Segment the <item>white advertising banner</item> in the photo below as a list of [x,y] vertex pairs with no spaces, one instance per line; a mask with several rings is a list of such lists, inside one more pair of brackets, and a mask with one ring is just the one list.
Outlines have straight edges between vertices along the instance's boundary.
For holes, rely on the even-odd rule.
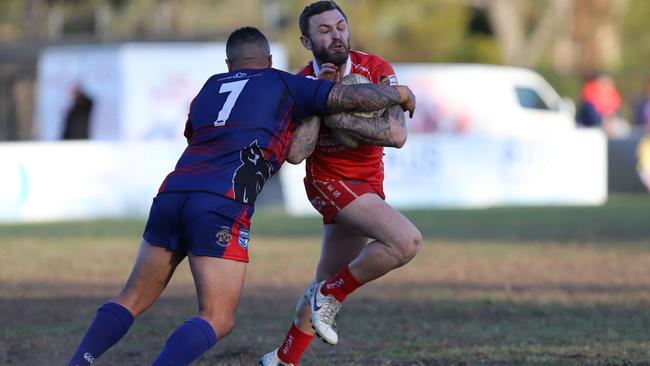
[[[73,102],[73,89],[80,88],[93,102],[90,123],[90,138],[97,140],[150,140],[154,139],[183,140],[182,134],[190,103],[208,78],[214,74],[227,72],[225,47],[223,43],[127,43],[116,45],[68,46],[47,48],[39,59],[37,101],[34,137],[39,140],[58,140],[62,137],[65,117]],[[271,44],[274,66],[279,69],[287,69],[286,51],[281,44]]]
[[[479,136],[463,136],[423,134],[410,136],[405,146],[401,149],[385,148],[385,172],[384,190],[389,204],[401,209],[422,209],[440,207],[474,208],[507,205],[596,205],[604,203],[607,197],[606,139],[600,130],[576,130],[542,138],[533,137],[508,139]],[[280,172],[282,181],[286,207],[290,213],[297,215],[316,213],[305,196],[302,180],[304,176],[304,165],[284,167]]]
[[[579,130],[572,133],[561,134],[552,139],[507,139],[429,135],[413,135],[402,149],[385,149],[385,190],[389,204],[401,209],[423,209],[439,207],[483,207],[507,205],[601,205],[607,198],[606,140],[599,130]],[[171,171],[186,145],[183,141],[113,142],[72,142],[0,143],[0,171],[4,172],[0,186],[0,222],[26,222],[117,217],[145,217],[163,178]],[[286,210],[295,215],[316,214],[307,199],[303,188],[304,165],[294,166],[286,164],[279,170]]]
[[7,143],[0,144],[0,171],[4,172],[0,186],[0,222],[25,222],[116,217],[146,217],[152,200],[166,174],[173,170],[175,163],[185,147],[186,143],[164,142],[138,143],[85,142]]
[[119,124],[122,108],[120,102],[123,86],[119,61],[119,46],[68,46],[48,48],[40,55],[38,65],[37,95],[34,128],[34,138],[38,140],[58,140],[62,138],[65,122],[65,118],[74,101],[74,91],[77,87],[92,99],[93,105],[90,117],[90,134],[92,138],[108,140],[120,138]]

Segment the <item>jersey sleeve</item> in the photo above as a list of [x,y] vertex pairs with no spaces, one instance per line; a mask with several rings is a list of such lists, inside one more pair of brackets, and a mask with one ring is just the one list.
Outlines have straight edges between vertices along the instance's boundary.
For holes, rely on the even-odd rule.
[[309,76],[294,75],[287,73],[280,74],[293,98],[296,105],[296,114],[301,118],[315,114],[325,114],[327,106],[327,99],[334,83],[328,80],[317,79]]
[[394,70],[391,64],[387,61],[381,59],[377,67],[377,73],[379,74],[379,78],[377,80],[383,81],[387,78],[389,82],[389,85],[393,86],[397,86],[398,84],[397,78]]

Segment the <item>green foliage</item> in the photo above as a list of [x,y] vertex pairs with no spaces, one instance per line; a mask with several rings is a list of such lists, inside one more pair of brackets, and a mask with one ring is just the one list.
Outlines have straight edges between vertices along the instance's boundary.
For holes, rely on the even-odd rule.
[[[53,0],[35,1],[30,21],[27,4],[22,0],[1,0],[0,5],[0,40],[19,40],[35,32],[46,38],[49,11],[62,9],[64,16],[64,35],[90,35],[97,27],[95,10],[101,4],[107,5],[109,21],[102,29],[104,40],[135,40],[155,36],[160,38],[209,39],[222,42],[232,30],[244,25],[255,25],[264,31],[271,40],[284,43],[288,50],[290,70],[296,70],[312,58],[300,43],[297,23],[300,12],[312,0],[220,0],[170,0],[163,2],[155,0]],[[354,48],[375,53],[392,62],[450,62],[499,64],[503,62],[497,40],[489,32],[489,22],[484,8],[475,7],[483,2],[416,0],[403,1],[385,0],[338,0],[350,19],[352,44]],[[625,101],[629,103],[636,99],[646,77],[650,76],[650,42],[650,0],[628,0],[622,21],[618,22],[622,36],[622,66],[617,70],[611,70]],[[552,47],[548,48],[536,67],[563,94],[577,99],[583,76],[576,74],[565,75],[554,71]],[[549,4],[549,0],[530,0],[523,5],[525,22],[529,25],[536,25]],[[160,28],[161,5],[167,6],[172,12],[171,26]],[[471,33],[470,28],[478,16],[482,26],[481,33]],[[576,2],[576,12],[584,11],[586,6],[599,6],[588,2]]]
[[[435,56],[441,54],[439,48],[440,40],[444,37],[431,37],[431,34],[440,33],[441,26],[432,16],[438,13],[429,9],[436,6],[428,2],[417,1],[403,2],[378,0],[374,1],[339,1],[349,20],[352,48],[375,53],[393,62],[409,62],[433,60]],[[304,50],[299,41],[298,24],[298,18],[301,11],[308,2],[294,2],[290,10],[291,14],[279,37],[288,46],[290,66],[293,70],[303,66],[313,56]]]
[[638,98],[642,90],[645,80],[650,77],[650,28],[648,25],[648,19],[650,19],[650,1],[642,0],[634,0],[629,2],[629,6],[623,22],[623,65],[620,70],[615,73],[617,79],[617,83],[624,99],[633,102]]
[[[475,62],[500,63],[500,58],[497,43],[492,37],[470,35],[467,31],[470,22],[471,8],[460,2],[438,2],[423,0],[400,2],[388,0],[339,1],[349,19],[353,48],[378,54],[392,62]],[[290,49],[290,61],[293,67],[302,66],[310,56],[302,52],[293,52],[293,46],[301,47],[297,41],[286,43]],[[294,39],[298,38],[297,31],[297,18],[304,5],[300,4],[291,9],[294,13],[285,32],[293,34]]]
[[581,88],[584,82],[583,78],[578,75],[573,74],[569,75],[559,73],[547,65],[542,65],[537,70],[558,92],[563,97],[569,97],[575,101],[579,100]]
[[500,51],[496,41],[492,36],[478,35],[469,35],[459,46],[456,53],[451,56],[450,62],[469,63],[501,64],[502,63]]

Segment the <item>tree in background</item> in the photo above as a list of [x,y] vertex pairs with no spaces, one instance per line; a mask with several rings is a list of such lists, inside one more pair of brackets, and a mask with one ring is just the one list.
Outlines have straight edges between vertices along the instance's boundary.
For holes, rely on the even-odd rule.
[[482,2],[489,12],[495,35],[499,42],[504,63],[536,68],[545,56],[552,58],[552,66],[555,71],[566,74],[573,73],[583,74],[598,69],[616,70],[620,67],[622,58],[622,28],[625,12],[629,4],[629,0],[553,0],[541,1],[492,0]]
[[[338,0],[350,19],[353,47],[378,53],[394,62],[474,62],[525,66],[539,70],[565,95],[577,96],[581,77],[595,69],[607,70],[615,77],[625,99],[629,100],[640,91],[639,81],[649,75],[650,45],[650,28],[646,25],[650,15],[650,1],[646,0],[379,0]],[[310,56],[302,48],[298,40],[297,14],[312,0],[84,0],[1,0],[0,5],[0,42],[20,42],[34,39],[46,42],[75,41],[86,43],[149,40],[208,40],[223,41],[231,29],[250,24],[261,26],[272,40],[285,43],[289,54],[289,63],[292,70],[301,67]]]
[[[625,11],[631,8],[647,8],[647,0],[415,0],[405,1],[383,0],[338,0],[350,18],[355,47],[380,53],[395,62],[478,62],[517,65],[535,68],[549,58],[551,68],[560,73],[579,73],[593,69],[615,70],[622,65],[623,41],[627,18],[642,16]],[[293,67],[299,58],[293,49],[301,49],[297,39],[297,16],[308,1],[284,0],[106,0],[72,1],[68,0],[3,0],[0,5],[0,40],[35,38],[54,39],[86,35],[89,40],[131,40],[141,38],[181,38],[204,37],[221,39],[234,28],[248,24],[263,25],[270,37],[286,41],[292,55],[290,60]],[[637,32],[648,33],[640,24],[634,24]],[[475,28],[477,20],[483,23],[479,31]]]

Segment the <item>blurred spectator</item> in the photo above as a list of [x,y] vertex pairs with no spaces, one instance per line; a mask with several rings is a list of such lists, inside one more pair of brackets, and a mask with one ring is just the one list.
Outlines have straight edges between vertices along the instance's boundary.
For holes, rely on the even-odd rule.
[[90,116],[93,105],[93,101],[82,89],[78,84],[73,90],[74,100],[66,115],[65,120],[64,130],[62,138],[66,140],[85,139],[89,139],[89,128]]
[[645,84],[645,88],[637,105],[635,111],[635,124],[641,128],[644,129],[646,134],[650,134],[650,79],[649,77]]
[[621,136],[623,127],[618,114],[621,107],[621,97],[615,86],[614,79],[609,75],[603,72],[599,72],[588,78],[582,89],[580,103],[576,117],[576,121],[580,125],[588,127],[601,127],[608,137],[612,137]]

